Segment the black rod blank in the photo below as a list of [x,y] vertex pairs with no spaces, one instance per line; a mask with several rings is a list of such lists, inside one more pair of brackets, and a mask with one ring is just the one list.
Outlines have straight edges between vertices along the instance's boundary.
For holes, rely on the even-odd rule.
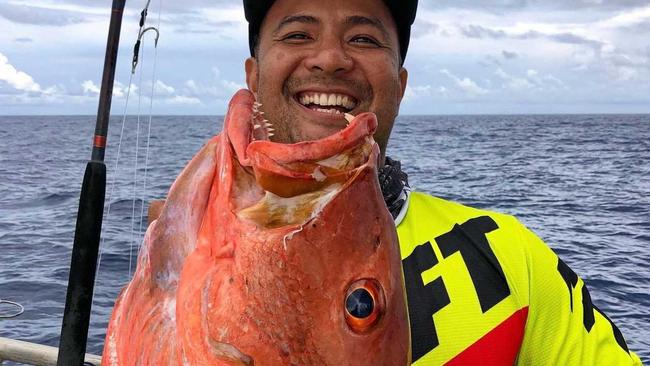
[[69,276],[64,314],[62,324],[57,366],[83,366],[86,349],[100,239],[106,188],[106,170],[104,159],[114,80],[123,12],[126,0],[113,0],[100,95],[96,126],[91,159],[87,164],[81,191]]

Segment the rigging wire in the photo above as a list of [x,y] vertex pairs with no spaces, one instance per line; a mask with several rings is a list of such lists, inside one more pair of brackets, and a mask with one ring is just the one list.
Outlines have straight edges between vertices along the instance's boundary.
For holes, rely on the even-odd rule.
[[[147,143],[145,151],[145,162],[143,182],[143,193],[141,201],[141,205],[140,218],[144,217],[144,209],[146,200],[147,186],[146,186],[148,174],[148,163],[150,147],[150,142],[152,118],[153,102],[155,94],[155,88],[157,64],[157,47],[154,47],[154,55],[152,77],[150,105],[149,106],[149,113],[147,137]],[[161,13],[160,9],[162,6],[162,0],[161,0],[159,4],[158,20],[156,29],[159,29],[161,20]],[[143,232],[142,227],[143,220],[141,218],[138,232]],[[157,34],[156,45],[158,38]]]
[[[129,269],[128,273],[130,279],[131,276],[132,264],[133,244],[135,240],[134,238],[135,222],[135,213],[137,189],[138,173],[138,155],[140,147],[139,144],[140,130],[141,108],[142,93],[140,91],[138,95],[137,109],[136,126],[135,157],[134,158],[133,183],[132,212],[131,217],[131,227],[129,247]],[[144,73],[141,68],[139,75],[138,90],[142,90],[142,78]],[[143,33],[144,32],[140,32],[139,41]],[[144,48],[144,41],[141,46]],[[144,60],[144,52],[143,54],[142,60]]]
[[[111,179],[110,190],[106,200],[106,212],[104,216],[108,221],[111,212],[112,198],[114,193],[119,162],[126,121],[128,104],[130,96],[133,73],[131,73],[129,77],[129,82],[126,93],[124,110],[122,116],[122,121],[117,148],[116,157],[114,167],[114,173]],[[102,260],[102,257],[105,246],[105,237],[107,236],[102,234],[99,253],[95,279],[95,287],[99,276],[98,276]],[[104,231],[107,225],[102,227],[102,231]],[[93,299],[95,293],[93,291]]]
[[[111,181],[109,194],[106,201],[108,201],[105,216],[108,222],[111,210],[111,200],[114,194],[116,182],[116,178],[121,154],[121,150],[125,128],[129,102],[132,86],[133,77],[139,60],[139,52],[143,35],[148,31],[152,30],[156,32],[155,43],[154,68],[154,78],[155,76],[155,68],[157,57],[157,47],[159,36],[159,32],[162,4],[162,0],[159,1],[158,18],[158,26],[145,28],[146,18],[151,0],[147,0],[147,2],[141,13],[139,33],[134,48],[131,73],[129,75],[129,79],[122,116],[122,122],[117,149],[113,176]],[[102,256],[105,246],[105,235],[102,235],[95,279],[95,285],[96,285],[101,264]],[[149,124],[151,123],[151,115],[153,99],[153,94],[152,92],[150,107]],[[146,156],[148,160],[148,154],[150,130],[150,124],[147,140],[147,149]],[[131,270],[131,252],[129,258],[129,277]],[[138,122],[140,117],[140,110],[138,105]],[[152,80],[152,87],[156,84]],[[136,173],[137,171],[137,157],[136,159]],[[136,157],[138,148],[136,145]],[[146,167],[145,169],[145,178],[146,176]],[[140,78],[141,83],[141,73]]]
[[[141,30],[137,42],[144,42],[143,37],[146,32],[155,30],[153,70],[151,80],[151,86],[150,101],[148,117],[148,125],[146,141],[145,158],[145,166],[142,196],[140,204],[140,210],[138,235],[135,239],[135,212],[137,191],[138,161],[140,124],[141,114],[141,105],[142,93],[139,94],[137,112],[137,120],[136,147],[132,206],[131,229],[131,239],[129,249],[129,278],[132,273],[133,251],[134,242],[140,239],[139,233],[142,233],[142,226],[146,194],[146,182],[148,167],[148,161],[150,142],[153,103],[156,80],[157,48],[159,37],[159,32],[157,27],[148,27]],[[137,66],[137,50],[134,50],[134,54],[133,67]],[[142,77],[144,73],[141,68],[140,73],[139,87],[142,91]],[[158,28],[160,23],[161,6],[159,7],[158,18]],[[143,10],[143,17],[147,13]],[[145,23],[141,21],[141,28]],[[142,48],[144,48],[144,43],[142,43]],[[144,53],[142,58],[144,61]]]

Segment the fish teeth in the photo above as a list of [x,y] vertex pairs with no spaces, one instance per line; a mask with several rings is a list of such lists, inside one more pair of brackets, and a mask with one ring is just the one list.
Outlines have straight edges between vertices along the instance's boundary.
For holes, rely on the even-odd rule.
[[269,138],[270,137],[274,136],[274,133],[268,133]]
[[352,122],[352,120],[356,117],[348,113],[345,113],[344,116],[345,119],[347,120],[348,124]]
[[255,123],[253,129],[256,130],[260,128],[261,128],[261,126],[256,124]]

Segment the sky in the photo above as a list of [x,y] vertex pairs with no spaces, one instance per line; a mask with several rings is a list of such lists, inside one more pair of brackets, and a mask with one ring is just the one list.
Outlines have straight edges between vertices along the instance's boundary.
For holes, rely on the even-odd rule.
[[[405,65],[409,72],[409,81],[400,114],[540,114],[571,113],[650,113],[650,0],[421,0]],[[131,76],[132,49],[138,34],[139,15],[146,1],[127,0],[118,59],[112,114],[143,113],[185,115],[222,115],[233,92],[245,86],[243,63],[248,54],[247,29],[240,0],[196,0],[174,1],[151,0],[147,26],[158,26],[160,33],[158,46],[154,48],[154,32],[145,33],[140,68]],[[110,0],[0,0],[0,115],[96,114],[111,4]],[[130,78],[131,89],[126,100]]]

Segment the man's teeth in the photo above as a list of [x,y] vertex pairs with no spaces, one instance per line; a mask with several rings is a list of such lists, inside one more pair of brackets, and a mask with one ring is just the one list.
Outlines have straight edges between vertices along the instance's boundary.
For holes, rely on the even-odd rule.
[[[342,107],[348,110],[352,110],[356,106],[356,102],[350,97],[346,95],[339,94],[317,93],[307,93],[301,95],[299,99],[300,103],[306,106],[312,104],[325,107],[328,106],[337,106]],[[331,112],[333,109],[321,109],[315,109],[319,111]]]

